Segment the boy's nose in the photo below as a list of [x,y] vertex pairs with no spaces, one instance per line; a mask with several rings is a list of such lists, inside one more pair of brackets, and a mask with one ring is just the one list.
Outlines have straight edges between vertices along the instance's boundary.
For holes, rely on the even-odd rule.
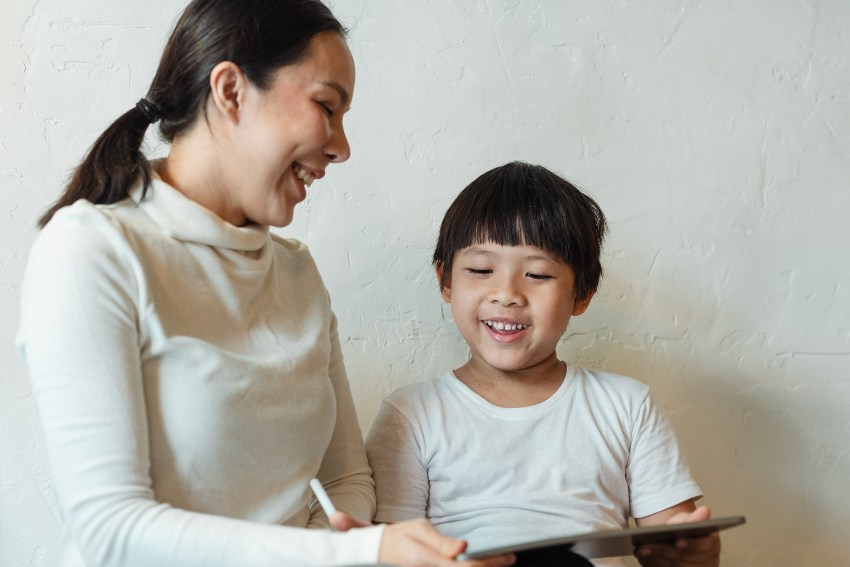
[[504,306],[519,305],[524,305],[524,299],[519,286],[511,278],[506,278],[493,287],[490,294],[490,301],[493,303],[498,303]]

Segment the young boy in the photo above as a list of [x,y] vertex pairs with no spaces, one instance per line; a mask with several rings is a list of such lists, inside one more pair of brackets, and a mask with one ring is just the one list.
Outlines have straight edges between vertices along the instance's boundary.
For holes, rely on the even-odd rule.
[[[589,531],[625,527],[631,515],[639,526],[708,519],[711,512],[692,503],[702,496],[677,445],[671,426],[650,397],[648,387],[630,378],[567,364],[557,358],[556,348],[571,318],[586,311],[601,278],[600,253],[607,225],[602,211],[590,197],[544,167],[515,162],[493,169],[472,182],[451,205],[441,226],[434,261],[443,299],[451,305],[454,321],[469,347],[471,359],[464,365],[433,380],[402,388],[385,399],[367,435],[367,448],[376,483],[378,506],[375,521],[392,523],[425,515],[442,533],[467,539],[471,550]],[[716,536],[641,547],[634,552],[643,565],[718,565],[720,539]],[[594,565],[626,565],[622,558],[595,560]]]

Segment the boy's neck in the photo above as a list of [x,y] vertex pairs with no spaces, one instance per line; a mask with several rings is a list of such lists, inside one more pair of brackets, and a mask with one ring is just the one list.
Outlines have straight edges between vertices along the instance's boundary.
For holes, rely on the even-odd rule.
[[541,403],[553,395],[562,384],[566,373],[566,364],[553,355],[552,357],[531,368],[514,371],[503,371],[490,367],[482,368],[474,358],[454,371],[455,376],[474,392],[492,404],[501,407],[510,408],[527,407]]

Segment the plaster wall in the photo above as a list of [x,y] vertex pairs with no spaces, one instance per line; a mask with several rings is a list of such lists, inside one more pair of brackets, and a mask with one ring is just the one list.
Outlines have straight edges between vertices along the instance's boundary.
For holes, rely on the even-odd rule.
[[[335,0],[335,12],[351,29],[350,45],[358,64],[357,93],[347,123],[354,156],[315,185],[292,225],[280,232],[308,241],[325,277],[338,313],[349,375],[365,430],[383,396],[402,384],[424,380],[463,362],[467,352],[440,297],[428,260],[442,214],[460,189],[486,169],[516,158],[541,163],[567,176],[598,199],[612,223],[604,260],[606,277],[588,313],[574,320],[559,349],[564,359],[632,375],[648,383],[670,415],[715,515],[746,515],[749,523],[724,535],[724,567],[847,565],[850,481],[850,162],[850,5],[844,0],[631,0]],[[184,2],[92,0],[0,0],[0,533],[0,566],[55,565],[60,521],[27,374],[13,347],[22,275],[38,218],[98,133],[145,93],[167,34]],[[164,151],[152,140],[151,154]]]

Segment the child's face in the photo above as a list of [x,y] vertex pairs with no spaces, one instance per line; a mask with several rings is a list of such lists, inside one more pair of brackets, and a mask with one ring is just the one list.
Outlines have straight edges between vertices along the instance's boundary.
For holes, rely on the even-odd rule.
[[556,346],[566,329],[571,316],[584,313],[592,297],[576,302],[573,270],[556,256],[535,246],[509,246],[487,243],[474,245],[459,251],[455,257],[448,285],[442,291],[442,298],[450,304],[455,322],[471,351],[470,364],[483,372],[507,373],[528,371],[555,358]]

